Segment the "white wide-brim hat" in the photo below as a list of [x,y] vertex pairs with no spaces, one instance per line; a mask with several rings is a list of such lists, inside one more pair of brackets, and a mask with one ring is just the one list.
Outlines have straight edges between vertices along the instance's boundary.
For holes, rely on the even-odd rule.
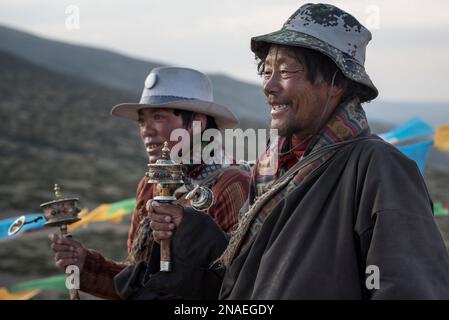
[[219,129],[234,128],[239,122],[235,115],[226,107],[218,104],[213,101],[213,95],[212,84],[209,78],[204,74],[193,69],[176,67],[159,67],[152,70],[145,80],[143,92],[139,103],[122,103],[113,107],[111,111],[112,115],[138,121],[138,110],[148,108],[173,109],[190,111],[205,114],[214,118]]

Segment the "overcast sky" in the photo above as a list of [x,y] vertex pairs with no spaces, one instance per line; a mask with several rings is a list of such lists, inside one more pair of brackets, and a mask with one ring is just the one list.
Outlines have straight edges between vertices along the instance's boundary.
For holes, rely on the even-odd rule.
[[[52,0],[27,1],[21,0],[0,0],[0,24],[22,29],[48,38],[109,49],[132,56],[175,65],[193,67],[205,72],[218,72],[255,83],[260,83],[260,79],[256,74],[254,60],[249,48],[250,37],[278,30],[289,16],[304,2],[300,1],[264,0],[176,0],[117,1],[111,0]],[[368,47],[366,65],[367,71],[379,89],[381,99],[403,101],[449,101],[449,89],[447,79],[449,72],[449,0],[388,0],[358,1],[346,0],[342,1],[328,1],[355,15],[373,34],[373,39]],[[79,9],[79,29],[70,29],[76,20],[72,5]]]

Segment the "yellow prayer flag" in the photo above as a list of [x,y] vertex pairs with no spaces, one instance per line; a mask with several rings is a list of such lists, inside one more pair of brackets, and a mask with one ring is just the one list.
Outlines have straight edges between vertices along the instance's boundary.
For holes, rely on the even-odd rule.
[[83,225],[85,225],[91,222],[100,221],[101,221],[101,219],[106,213],[108,209],[109,205],[107,204],[102,204],[100,206],[88,213],[83,215],[81,220],[72,224],[71,223],[68,227],[68,231],[71,232],[77,228]]
[[7,288],[1,287],[0,288],[0,300],[28,300],[32,298],[37,295],[40,291],[40,289],[29,290],[27,291],[16,293],[11,293]]
[[448,125],[444,125],[437,128],[435,136],[434,145],[436,148],[442,151],[449,151],[449,123]]

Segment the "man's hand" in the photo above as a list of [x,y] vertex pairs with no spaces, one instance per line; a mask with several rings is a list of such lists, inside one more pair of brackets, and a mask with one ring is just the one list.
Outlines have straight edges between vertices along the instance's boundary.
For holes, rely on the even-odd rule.
[[51,247],[55,254],[55,265],[60,269],[65,272],[66,267],[69,265],[77,265],[81,273],[82,268],[83,268],[87,253],[87,249],[80,243],[70,238],[65,238],[56,234],[50,234],[49,238],[51,242]]
[[160,203],[154,200],[149,200],[146,207],[149,214],[150,221],[150,226],[153,231],[153,237],[155,241],[159,243],[161,239],[162,240],[170,239],[173,235],[175,228],[179,226],[182,220],[183,216],[183,210],[182,206],[163,203]]

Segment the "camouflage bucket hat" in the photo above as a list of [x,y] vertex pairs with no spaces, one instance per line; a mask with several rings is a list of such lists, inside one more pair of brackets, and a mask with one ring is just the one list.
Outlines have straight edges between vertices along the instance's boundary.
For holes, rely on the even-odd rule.
[[326,4],[305,4],[298,9],[284,24],[281,30],[260,36],[251,38],[251,49],[255,54],[264,46],[268,43],[302,47],[318,51],[324,54],[333,60],[346,77],[369,88],[370,93],[366,96],[366,100],[374,100],[378,95],[378,91],[366,72],[364,67],[366,47],[371,38],[371,33],[356,18],[342,10],[334,6]]

